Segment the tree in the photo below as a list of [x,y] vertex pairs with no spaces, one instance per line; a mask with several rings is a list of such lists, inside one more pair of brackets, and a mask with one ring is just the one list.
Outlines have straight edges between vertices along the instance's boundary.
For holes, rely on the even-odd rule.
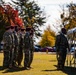
[[5,31],[5,26],[9,24],[5,21],[6,19],[4,12],[4,8],[0,5],[0,42],[1,42],[3,35],[3,34]]
[[50,26],[48,26],[44,32],[41,39],[39,43],[42,47],[50,46],[54,46],[55,42],[55,32],[53,32],[50,28]]
[[64,10],[63,13],[61,15],[61,19],[63,19],[63,23],[65,23],[65,27],[67,30],[72,28],[76,27],[76,4],[70,3],[71,4],[67,4],[66,7],[68,8],[68,12],[66,13],[69,15],[65,15],[64,12],[65,14]]
[[25,27],[28,26],[34,27],[33,28],[35,32],[34,31],[35,35],[38,35],[38,37],[40,32],[38,31],[40,31],[39,26],[41,26],[45,23],[44,19],[45,21],[45,16],[42,15],[42,11],[41,11],[39,6],[34,2],[36,1],[24,0],[23,1],[21,0],[14,1],[12,0],[13,3],[16,4],[16,7],[14,7],[20,11],[19,13],[20,15],[23,19]]

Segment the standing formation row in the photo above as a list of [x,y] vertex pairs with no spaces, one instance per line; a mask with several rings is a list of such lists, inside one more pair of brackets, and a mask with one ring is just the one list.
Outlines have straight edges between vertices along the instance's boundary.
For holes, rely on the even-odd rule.
[[3,61],[3,67],[7,68],[11,68],[19,66],[21,66],[21,64],[23,57],[23,53],[24,55],[24,67],[25,69],[32,68],[30,66],[32,62],[33,58],[34,47],[33,44],[34,46],[33,41],[33,29],[28,27],[25,28],[27,29],[16,27],[18,26],[10,26],[6,27],[6,30],[3,36],[3,40],[4,44],[3,49],[4,56]]

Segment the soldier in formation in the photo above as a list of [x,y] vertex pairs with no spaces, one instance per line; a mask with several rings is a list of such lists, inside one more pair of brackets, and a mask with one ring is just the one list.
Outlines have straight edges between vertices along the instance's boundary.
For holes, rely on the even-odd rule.
[[10,51],[12,47],[12,42],[11,33],[11,29],[8,25],[8,27],[6,27],[6,31],[3,36],[3,40],[4,44],[3,46],[4,50],[3,48],[4,57],[3,62],[3,67],[7,68],[8,67],[9,67],[10,62],[9,64],[10,60],[9,62],[10,56]]
[[[15,29],[14,30],[14,26],[10,26],[11,31],[10,29],[11,34],[10,32],[11,36],[12,44],[9,55],[9,68],[12,68],[14,65],[14,60],[13,62],[14,58],[14,46],[15,48],[14,39],[14,34],[13,33]],[[8,40],[9,40],[9,39],[8,38]]]
[[17,62],[18,53],[19,47],[19,30],[17,26],[15,26],[15,29],[13,33],[14,37],[14,50],[13,55],[14,53],[13,57],[14,55],[13,60],[13,66],[17,66],[16,62]]
[[9,67],[10,68],[21,66],[21,64],[23,57],[23,51],[24,53],[24,67],[32,68],[30,66],[32,62],[33,58],[33,54],[34,50],[33,45],[33,30],[30,30],[32,29],[27,27],[26,29],[26,33],[24,28],[19,28],[16,26],[9,26],[11,27],[7,27],[6,30],[6,31],[3,36],[4,46],[4,53],[3,66],[7,68]]
[[25,28],[21,28],[21,29],[19,33],[19,43],[18,56],[17,58],[18,66],[21,66],[21,61],[22,63],[23,56],[24,44],[24,38],[25,32]]
[[67,52],[68,49],[69,51],[69,46],[68,41],[66,35],[65,37],[66,33],[67,33],[65,28],[63,28],[62,27],[61,32],[60,34],[56,36],[56,40],[55,44],[57,53],[57,58],[58,62],[57,67],[58,70],[63,70],[64,68],[65,61]]
[[26,28],[26,33],[24,37],[24,65],[25,69],[30,69],[31,68],[31,64],[33,59],[33,53],[34,49],[33,46],[34,48],[33,43],[33,32],[31,28],[29,27]]
[[30,54],[30,58],[29,62],[28,67],[31,68],[31,64],[33,60],[34,48],[33,35],[33,31],[34,33],[33,29],[31,29],[30,34],[30,52],[29,56]]

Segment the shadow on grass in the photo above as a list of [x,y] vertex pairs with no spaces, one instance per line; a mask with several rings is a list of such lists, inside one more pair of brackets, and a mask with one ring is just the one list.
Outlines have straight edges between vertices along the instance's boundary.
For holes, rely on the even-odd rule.
[[3,73],[14,72],[22,71],[26,69],[23,67],[17,67],[10,69],[9,68],[5,68],[2,66],[0,66],[0,71],[3,70],[5,71],[1,73]]
[[[51,70],[41,70],[44,71],[48,72],[55,71],[61,71],[66,74],[69,75],[76,75],[76,68],[72,67],[68,67],[66,66],[65,65],[64,70],[59,70],[55,69]],[[53,65],[56,67],[57,67],[57,65]]]
[[3,72],[1,73],[7,73],[12,72],[16,72],[25,70],[24,67],[18,68],[20,67],[15,67],[17,68],[8,69],[10,68],[7,69]]
[[34,68],[27,69],[23,67],[19,67],[9,68],[5,68],[2,66],[0,66],[0,71],[4,70],[2,71],[5,71],[1,73],[6,73],[17,72],[25,70],[29,70]]
[[[64,70],[60,70],[68,75],[76,75],[76,68],[67,66],[66,67],[65,65]],[[55,65],[53,66],[57,67],[57,65]]]
[[44,71],[48,71],[46,72],[51,71],[49,72],[53,71],[57,71],[57,69],[52,69],[54,70],[41,70]]

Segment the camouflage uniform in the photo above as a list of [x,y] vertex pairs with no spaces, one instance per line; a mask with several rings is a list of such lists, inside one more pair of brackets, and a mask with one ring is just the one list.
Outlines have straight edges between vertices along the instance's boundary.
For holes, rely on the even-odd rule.
[[16,66],[16,64],[18,53],[18,51],[19,47],[18,49],[19,45],[19,36],[17,32],[15,30],[13,34],[14,36],[14,46],[15,44],[13,56],[14,57],[13,60],[13,65]]
[[34,45],[33,36],[34,32],[33,28],[31,28],[30,33],[30,54],[29,52],[30,59],[29,57],[30,60],[29,61],[28,68],[31,68],[31,64],[33,60],[34,50]]
[[56,40],[55,44],[57,53],[58,65],[58,69],[63,69],[64,67],[66,56],[67,52],[67,48],[69,48],[68,40],[67,39],[63,33],[59,33],[61,34],[56,36]]
[[12,44],[12,46],[10,50],[10,58],[9,62],[10,60],[9,64],[9,68],[12,68],[14,63],[14,46],[15,48],[14,41],[14,37],[13,32],[11,32]]
[[34,46],[33,37],[31,37],[30,40],[30,48],[29,59],[30,59],[29,62],[28,67],[31,68],[31,64],[33,60]]
[[12,68],[14,63],[14,46],[15,48],[14,40],[14,36],[13,32],[14,30],[14,26],[11,26],[11,32],[10,32],[12,40],[12,46],[10,50],[10,57],[9,62],[10,60],[9,64],[9,68]]
[[10,31],[6,31],[3,36],[3,40],[4,44],[3,49],[4,53],[3,66],[5,67],[9,67],[10,57],[10,52],[12,45],[12,40],[11,36]]
[[28,32],[27,31],[24,37],[24,66],[26,69],[29,65],[30,55],[30,46],[31,48],[30,41],[30,33]]
[[17,58],[18,66],[21,66],[21,64],[23,57],[23,45],[24,37],[25,33],[23,29],[23,33],[22,30],[19,34],[19,43],[18,56]]

